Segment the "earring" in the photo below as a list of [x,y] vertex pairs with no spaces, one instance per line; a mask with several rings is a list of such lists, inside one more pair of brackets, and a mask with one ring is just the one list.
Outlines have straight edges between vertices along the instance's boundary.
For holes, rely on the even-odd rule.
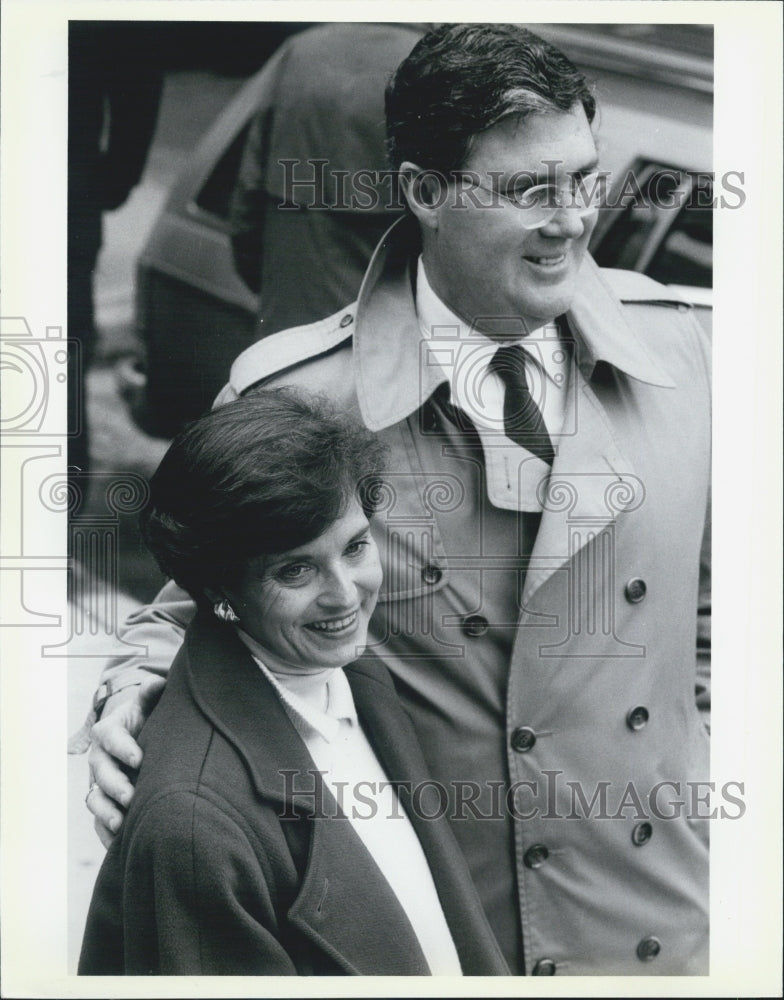
[[213,611],[217,618],[222,621],[232,623],[236,623],[241,621],[232,608],[228,599],[224,599],[214,604]]

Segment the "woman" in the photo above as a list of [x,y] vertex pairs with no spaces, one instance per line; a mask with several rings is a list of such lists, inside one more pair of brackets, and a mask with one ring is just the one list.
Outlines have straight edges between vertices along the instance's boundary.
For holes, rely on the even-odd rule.
[[444,815],[419,795],[428,776],[413,731],[382,663],[362,654],[381,581],[380,562],[367,520],[379,495],[380,446],[370,433],[335,416],[324,404],[279,390],[257,392],[204,416],[175,439],[151,482],[151,501],[143,516],[144,537],[162,567],[192,594],[199,606],[158,706],[143,730],[144,761],[129,814],[100,871],[88,917],[79,970],[81,974],[503,974],[507,971]]

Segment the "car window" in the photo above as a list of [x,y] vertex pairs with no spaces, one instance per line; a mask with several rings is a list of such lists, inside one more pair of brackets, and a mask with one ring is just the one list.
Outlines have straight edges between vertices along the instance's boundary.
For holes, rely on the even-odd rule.
[[677,215],[667,234],[645,270],[648,275],[665,284],[677,284],[707,288],[712,287],[712,230],[713,214],[710,208],[695,207],[682,209]]
[[235,138],[213,169],[194,200],[199,209],[217,217],[223,221],[228,222],[231,197],[239,169],[241,158],[250,124],[247,124]]
[[632,170],[640,195],[621,199],[618,189],[610,193],[610,204],[597,234],[599,238],[592,251],[597,263],[603,266],[640,271],[665,284],[675,284],[708,288],[712,287],[712,186],[709,175],[692,173],[661,164],[639,161]]

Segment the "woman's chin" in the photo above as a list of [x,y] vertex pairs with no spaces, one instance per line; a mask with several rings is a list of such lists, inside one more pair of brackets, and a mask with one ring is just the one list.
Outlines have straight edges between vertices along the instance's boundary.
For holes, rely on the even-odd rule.
[[313,659],[312,666],[335,667],[342,667],[353,661],[362,654],[367,644],[367,625],[357,621],[353,627],[347,630],[343,634],[325,633],[309,629],[309,646]]

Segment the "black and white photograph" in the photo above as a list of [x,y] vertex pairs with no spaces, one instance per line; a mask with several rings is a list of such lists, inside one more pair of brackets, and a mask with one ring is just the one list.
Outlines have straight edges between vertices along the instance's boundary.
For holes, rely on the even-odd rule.
[[542,995],[524,976],[568,977],[552,995],[778,996],[781,990],[781,9],[773,3],[551,3],[514,6],[427,5],[105,2],[61,5],[10,0],[3,16],[2,589],[3,697],[3,996]]

